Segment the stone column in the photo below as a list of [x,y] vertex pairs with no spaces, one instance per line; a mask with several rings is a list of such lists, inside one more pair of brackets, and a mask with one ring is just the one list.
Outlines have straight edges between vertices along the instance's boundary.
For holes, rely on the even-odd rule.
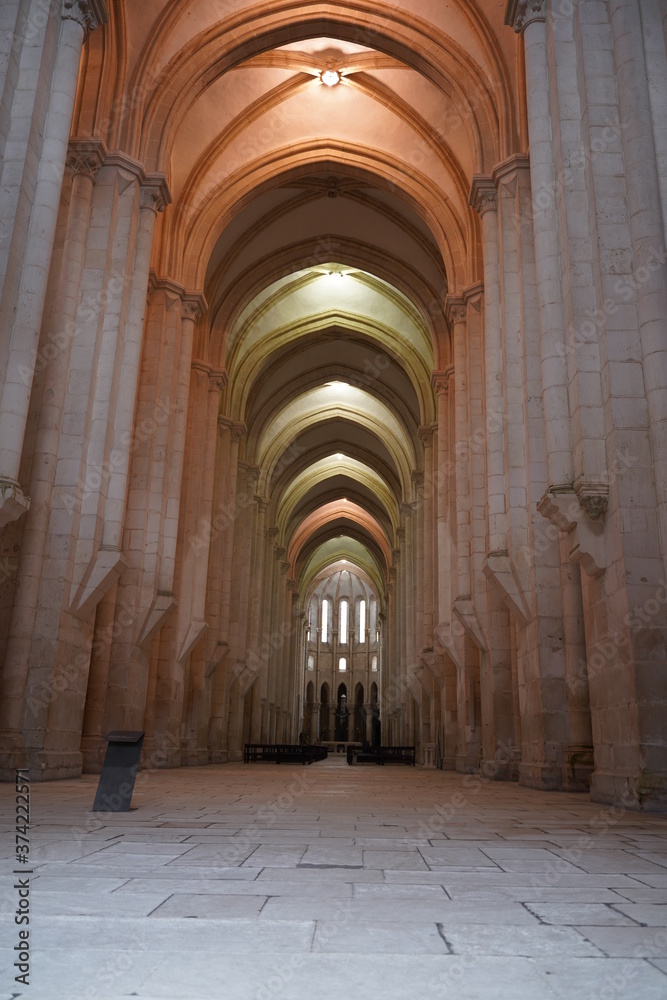
[[545,0],[510,0],[506,20],[524,39],[533,214],[542,357],[543,396],[549,478],[550,486],[572,485],[573,479],[572,444],[568,390],[567,360],[557,348],[565,342],[565,323],[562,300],[560,243],[556,193],[558,189],[554,166],[553,129],[550,107],[550,63],[547,42]]
[[195,328],[198,320],[207,310],[207,303],[202,293],[191,292],[184,295],[182,303],[181,338],[173,433],[169,448],[170,462],[167,482],[168,502],[163,524],[162,555],[158,590],[168,595],[174,590],[174,574],[185,452],[192,355]]
[[141,186],[141,202],[127,319],[125,327],[119,385],[114,415],[112,452],[114,456],[112,477],[106,502],[102,547],[116,549],[121,548],[130,457],[126,442],[132,435],[140,367],[141,351],[154,231],[157,216],[171,200],[164,176],[146,177]]
[[433,441],[437,426],[421,427],[419,433],[424,443],[423,529],[423,597],[422,650],[432,651],[434,632],[434,605],[437,592],[437,584],[434,566],[434,555],[436,551],[434,526],[436,521],[433,501],[437,500],[434,450]]
[[19,733],[30,651],[33,636],[43,562],[51,509],[51,500],[56,473],[58,442],[67,386],[67,381],[94,183],[104,152],[101,144],[93,141],[89,143],[73,143],[67,163],[73,175],[63,254],[62,274],[67,274],[67,280],[60,283],[53,314],[46,319],[42,355],[47,360],[43,373],[35,376],[41,395],[30,484],[31,508],[25,525],[17,578],[17,587],[6,649],[0,704],[0,730],[8,729]]
[[663,564],[667,570],[667,341],[665,334],[667,311],[667,263],[665,259],[665,231],[660,193],[660,183],[651,112],[646,58],[642,33],[642,15],[638,0],[609,0],[609,11],[612,30],[623,150],[627,184],[628,211],[635,270],[636,295],[643,366],[643,376],[649,415],[652,461],[657,497]]
[[256,507],[255,527],[253,540],[252,567],[250,599],[250,617],[248,639],[248,652],[250,656],[257,656],[259,643],[260,623],[262,611],[262,589],[266,549],[265,532],[266,513],[269,501],[265,496],[255,495],[254,500]]
[[446,311],[452,334],[454,353],[455,406],[456,502],[457,575],[456,584],[457,596],[470,597],[472,588],[471,577],[471,490],[469,460],[469,433],[467,409],[466,319],[467,313],[466,304],[463,298],[447,295]]
[[103,0],[65,0],[54,70],[50,82],[49,99],[23,264],[20,288],[13,317],[5,378],[0,393],[0,528],[20,516],[30,504],[18,483],[18,478],[49,272],[54,243],[82,47],[85,36],[108,19]]
[[99,351],[93,363],[97,366],[93,379],[94,384],[80,517],[77,529],[70,611],[84,620],[124,568],[122,545],[138,385],[151,255],[156,216],[171,201],[164,175],[145,175],[140,165],[121,154],[112,154],[105,163],[114,173],[113,186],[121,179],[125,189],[131,191],[124,208],[133,214],[129,226],[130,235],[124,269],[130,280],[126,316],[121,308],[122,293],[105,311]]
[[486,407],[486,444],[488,511],[488,552],[507,550],[507,517],[505,501],[505,459],[504,410],[502,362],[503,357],[500,297],[500,271],[497,209],[498,205],[496,188],[490,177],[474,176],[469,202],[481,216],[484,268],[484,344]]

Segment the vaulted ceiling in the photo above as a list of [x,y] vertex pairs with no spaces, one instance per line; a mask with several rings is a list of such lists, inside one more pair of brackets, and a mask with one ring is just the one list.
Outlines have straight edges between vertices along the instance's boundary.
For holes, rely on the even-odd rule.
[[[109,27],[91,36],[74,125],[75,134],[95,136],[167,178],[173,201],[160,219],[153,262],[155,272],[205,295],[209,308],[197,331],[196,356],[228,372],[221,405],[225,414],[247,426],[242,457],[261,469],[257,490],[265,497],[302,594],[323,571],[347,558],[373,580],[380,596],[389,579],[401,504],[412,500],[412,473],[423,471],[423,445],[418,431],[438,419],[430,374],[451,364],[451,347],[443,307],[445,296],[480,280],[479,221],[469,204],[470,181],[525,146],[518,39],[502,24],[506,4],[497,0],[410,0],[399,7],[369,0],[245,2],[241,0],[144,0],[140,5],[114,0]],[[321,73],[335,70],[340,81],[327,87]]]

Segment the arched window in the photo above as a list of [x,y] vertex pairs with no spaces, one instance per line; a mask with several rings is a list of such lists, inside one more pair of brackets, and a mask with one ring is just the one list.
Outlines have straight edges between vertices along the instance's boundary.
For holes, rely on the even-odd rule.
[[347,600],[344,599],[340,601],[339,610],[339,640],[340,644],[347,644],[349,640],[348,637],[348,622],[349,606]]
[[347,662],[345,657],[341,657],[339,660],[339,664],[338,666],[339,672],[346,672],[347,666]]
[[321,639],[323,643],[329,643],[329,601],[325,599],[322,601],[321,620]]
[[308,656],[307,664],[307,668],[309,672],[314,670],[315,662],[314,656],[312,654]]
[[359,603],[359,628],[358,639],[359,643],[365,643],[366,633],[366,601],[362,599]]
[[378,670],[378,659],[377,655],[373,655],[371,659],[371,671],[373,672],[377,672]]

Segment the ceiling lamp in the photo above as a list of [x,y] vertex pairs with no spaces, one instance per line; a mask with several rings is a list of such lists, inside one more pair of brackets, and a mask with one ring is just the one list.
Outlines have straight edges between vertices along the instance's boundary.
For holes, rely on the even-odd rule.
[[341,75],[337,70],[327,69],[320,72],[320,76],[321,82],[328,87],[334,87],[341,81]]

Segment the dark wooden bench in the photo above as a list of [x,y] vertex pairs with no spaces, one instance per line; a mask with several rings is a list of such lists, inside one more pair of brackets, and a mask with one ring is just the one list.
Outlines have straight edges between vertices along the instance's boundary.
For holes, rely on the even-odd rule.
[[246,744],[244,748],[244,763],[259,761],[274,761],[278,763],[294,763],[311,764],[315,761],[326,759],[328,755],[328,749],[324,747],[304,744]]
[[387,746],[373,747],[358,747],[350,746],[347,751],[347,762],[351,765],[359,763],[373,763],[381,765],[388,763],[400,763],[415,766],[415,746],[391,747]]

